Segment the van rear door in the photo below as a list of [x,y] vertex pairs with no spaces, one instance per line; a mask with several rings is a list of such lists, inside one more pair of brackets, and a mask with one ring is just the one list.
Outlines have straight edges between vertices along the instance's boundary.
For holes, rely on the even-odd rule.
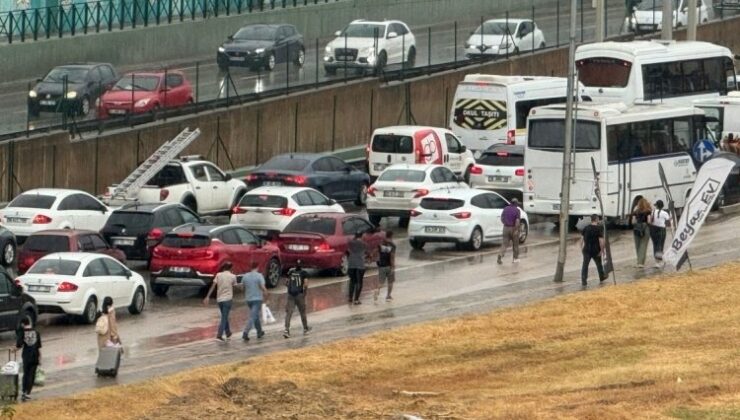
[[454,133],[459,136],[463,143],[472,150],[483,150],[495,143],[502,143],[506,141],[506,134],[508,127],[507,90],[505,86],[482,83],[463,83],[459,84],[455,97],[450,125]]
[[376,177],[386,168],[391,165],[398,163],[415,163],[414,150],[414,140],[411,136],[391,133],[376,133],[371,140],[370,151],[368,160],[369,172],[371,176]]

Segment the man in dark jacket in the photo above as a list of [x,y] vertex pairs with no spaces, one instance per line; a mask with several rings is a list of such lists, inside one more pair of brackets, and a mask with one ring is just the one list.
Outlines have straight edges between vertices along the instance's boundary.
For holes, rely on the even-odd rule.
[[605,243],[603,229],[599,224],[599,216],[594,213],[591,217],[591,223],[583,229],[580,243],[583,256],[583,260],[581,276],[582,287],[587,285],[588,271],[591,259],[593,259],[597,268],[601,283],[607,278],[604,272],[601,256],[605,248]]
[[306,314],[306,304],[305,297],[308,287],[308,273],[303,269],[301,260],[298,260],[295,267],[291,268],[287,274],[287,295],[285,323],[285,329],[283,335],[286,339],[290,337],[290,325],[293,312],[295,307],[298,308],[304,330],[304,335],[308,334],[312,329],[308,325]]
[[41,355],[40,348],[42,347],[40,334],[32,327],[30,319],[24,317],[21,322],[21,328],[17,332],[17,337],[16,348],[22,349],[23,374],[22,383],[22,392],[21,401],[31,400],[30,395],[34,384],[37,368],[40,364]]

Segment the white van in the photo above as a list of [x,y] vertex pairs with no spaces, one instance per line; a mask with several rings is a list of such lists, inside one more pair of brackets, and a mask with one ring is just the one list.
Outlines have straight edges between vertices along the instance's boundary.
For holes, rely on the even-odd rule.
[[448,129],[422,126],[395,126],[376,129],[367,148],[368,154],[368,171],[373,180],[377,178],[382,171],[390,165],[402,163],[437,164],[445,166],[458,175],[467,174],[468,170],[475,164],[474,156],[453,132]]
[[494,143],[526,144],[526,121],[530,110],[535,107],[566,102],[567,78],[534,76],[509,76],[478,74],[466,75],[462,82],[458,84],[453,103],[450,119],[450,127],[468,148],[476,152],[485,150]]

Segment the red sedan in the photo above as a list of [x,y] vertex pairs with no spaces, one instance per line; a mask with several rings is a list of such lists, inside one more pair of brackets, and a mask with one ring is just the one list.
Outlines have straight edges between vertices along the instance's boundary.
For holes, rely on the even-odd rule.
[[348,243],[358,231],[364,233],[363,240],[367,245],[369,251],[374,252],[385,237],[385,232],[378,231],[369,221],[356,215],[341,213],[311,213],[297,217],[287,225],[283,232],[279,234],[277,241],[281,254],[281,258],[285,267],[295,266],[297,260],[301,260],[303,267],[327,270],[331,270],[337,275],[343,276],[347,274],[348,268]]
[[276,245],[262,240],[245,228],[235,225],[213,226],[185,226],[175,229],[166,235],[161,243],[153,249],[150,265],[152,291],[159,296],[164,296],[171,286],[190,286],[209,287],[215,276],[228,261],[233,265],[232,272],[239,276],[251,271],[251,265],[254,260],[258,263],[258,270],[264,274],[268,287],[276,287],[279,281],[281,273],[279,250]]
[[116,248],[111,247],[98,232],[83,230],[65,230],[50,230],[40,231],[32,234],[27,238],[19,255],[18,262],[18,270],[19,274],[23,274],[39,259],[49,254],[59,252],[88,252],[106,254],[125,264],[126,258],[124,252]]
[[100,97],[98,107],[98,118],[104,118],[115,116],[121,116],[129,114],[138,114],[157,111],[162,108],[170,108],[179,107],[193,102],[193,89],[182,71],[167,71],[169,72],[129,73],[124,76],[109,90]]

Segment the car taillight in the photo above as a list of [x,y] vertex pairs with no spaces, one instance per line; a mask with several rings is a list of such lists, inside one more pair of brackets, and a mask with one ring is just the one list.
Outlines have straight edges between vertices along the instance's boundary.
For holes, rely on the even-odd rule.
[[472,166],[470,170],[470,174],[479,175],[481,175],[483,172],[483,168],[479,166],[475,165],[477,166]]
[[296,211],[296,209],[295,209],[287,207],[272,212],[273,214],[283,216],[292,216]]
[[251,174],[250,174],[245,177],[245,182],[248,183],[253,182],[257,180],[257,175]]
[[169,190],[167,189],[161,189],[160,192],[159,197],[160,201],[164,201],[169,195]]
[[409,213],[409,216],[412,217],[416,217],[422,214],[421,212],[412,209]]
[[51,218],[45,215],[40,214],[35,216],[32,222],[34,224],[48,224],[52,222]]
[[374,186],[370,186],[367,191],[367,194],[374,197],[377,190]]
[[525,171],[524,168],[517,168],[515,171],[515,176],[518,176],[523,177],[525,175]]
[[161,247],[155,247],[152,251],[152,256],[156,258],[160,258],[163,257],[163,253],[164,254],[160,248]]
[[155,228],[150,231],[149,232],[147,236],[147,240],[160,240],[163,236],[164,232],[161,229]]
[[63,281],[65,282],[60,283],[57,289],[58,292],[73,292],[78,290],[78,286],[75,284],[69,282]]
[[471,213],[469,212],[457,212],[459,213],[454,213],[451,215],[458,219],[468,219],[471,217]]
[[316,246],[315,246],[314,250],[318,253],[323,252],[329,252],[333,251],[332,247],[326,242],[322,242],[322,243]]
[[515,130],[508,130],[507,133],[507,138],[506,143],[511,145],[515,144],[515,140],[516,132]]
[[418,189],[414,190],[415,193],[414,198],[417,198],[425,196],[430,193],[428,189],[425,189],[421,188],[423,189]]
[[242,214],[247,213],[247,210],[242,208],[238,206],[235,206],[232,210],[232,214]]
[[196,250],[192,252],[192,256],[193,258],[202,259],[212,259],[216,253],[212,250],[208,249],[202,249],[200,250]]
[[302,185],[307,185],[307,179],[305,176],[297,175],[295,176],[288,176],[284,178],[285,182],[289,184]]

